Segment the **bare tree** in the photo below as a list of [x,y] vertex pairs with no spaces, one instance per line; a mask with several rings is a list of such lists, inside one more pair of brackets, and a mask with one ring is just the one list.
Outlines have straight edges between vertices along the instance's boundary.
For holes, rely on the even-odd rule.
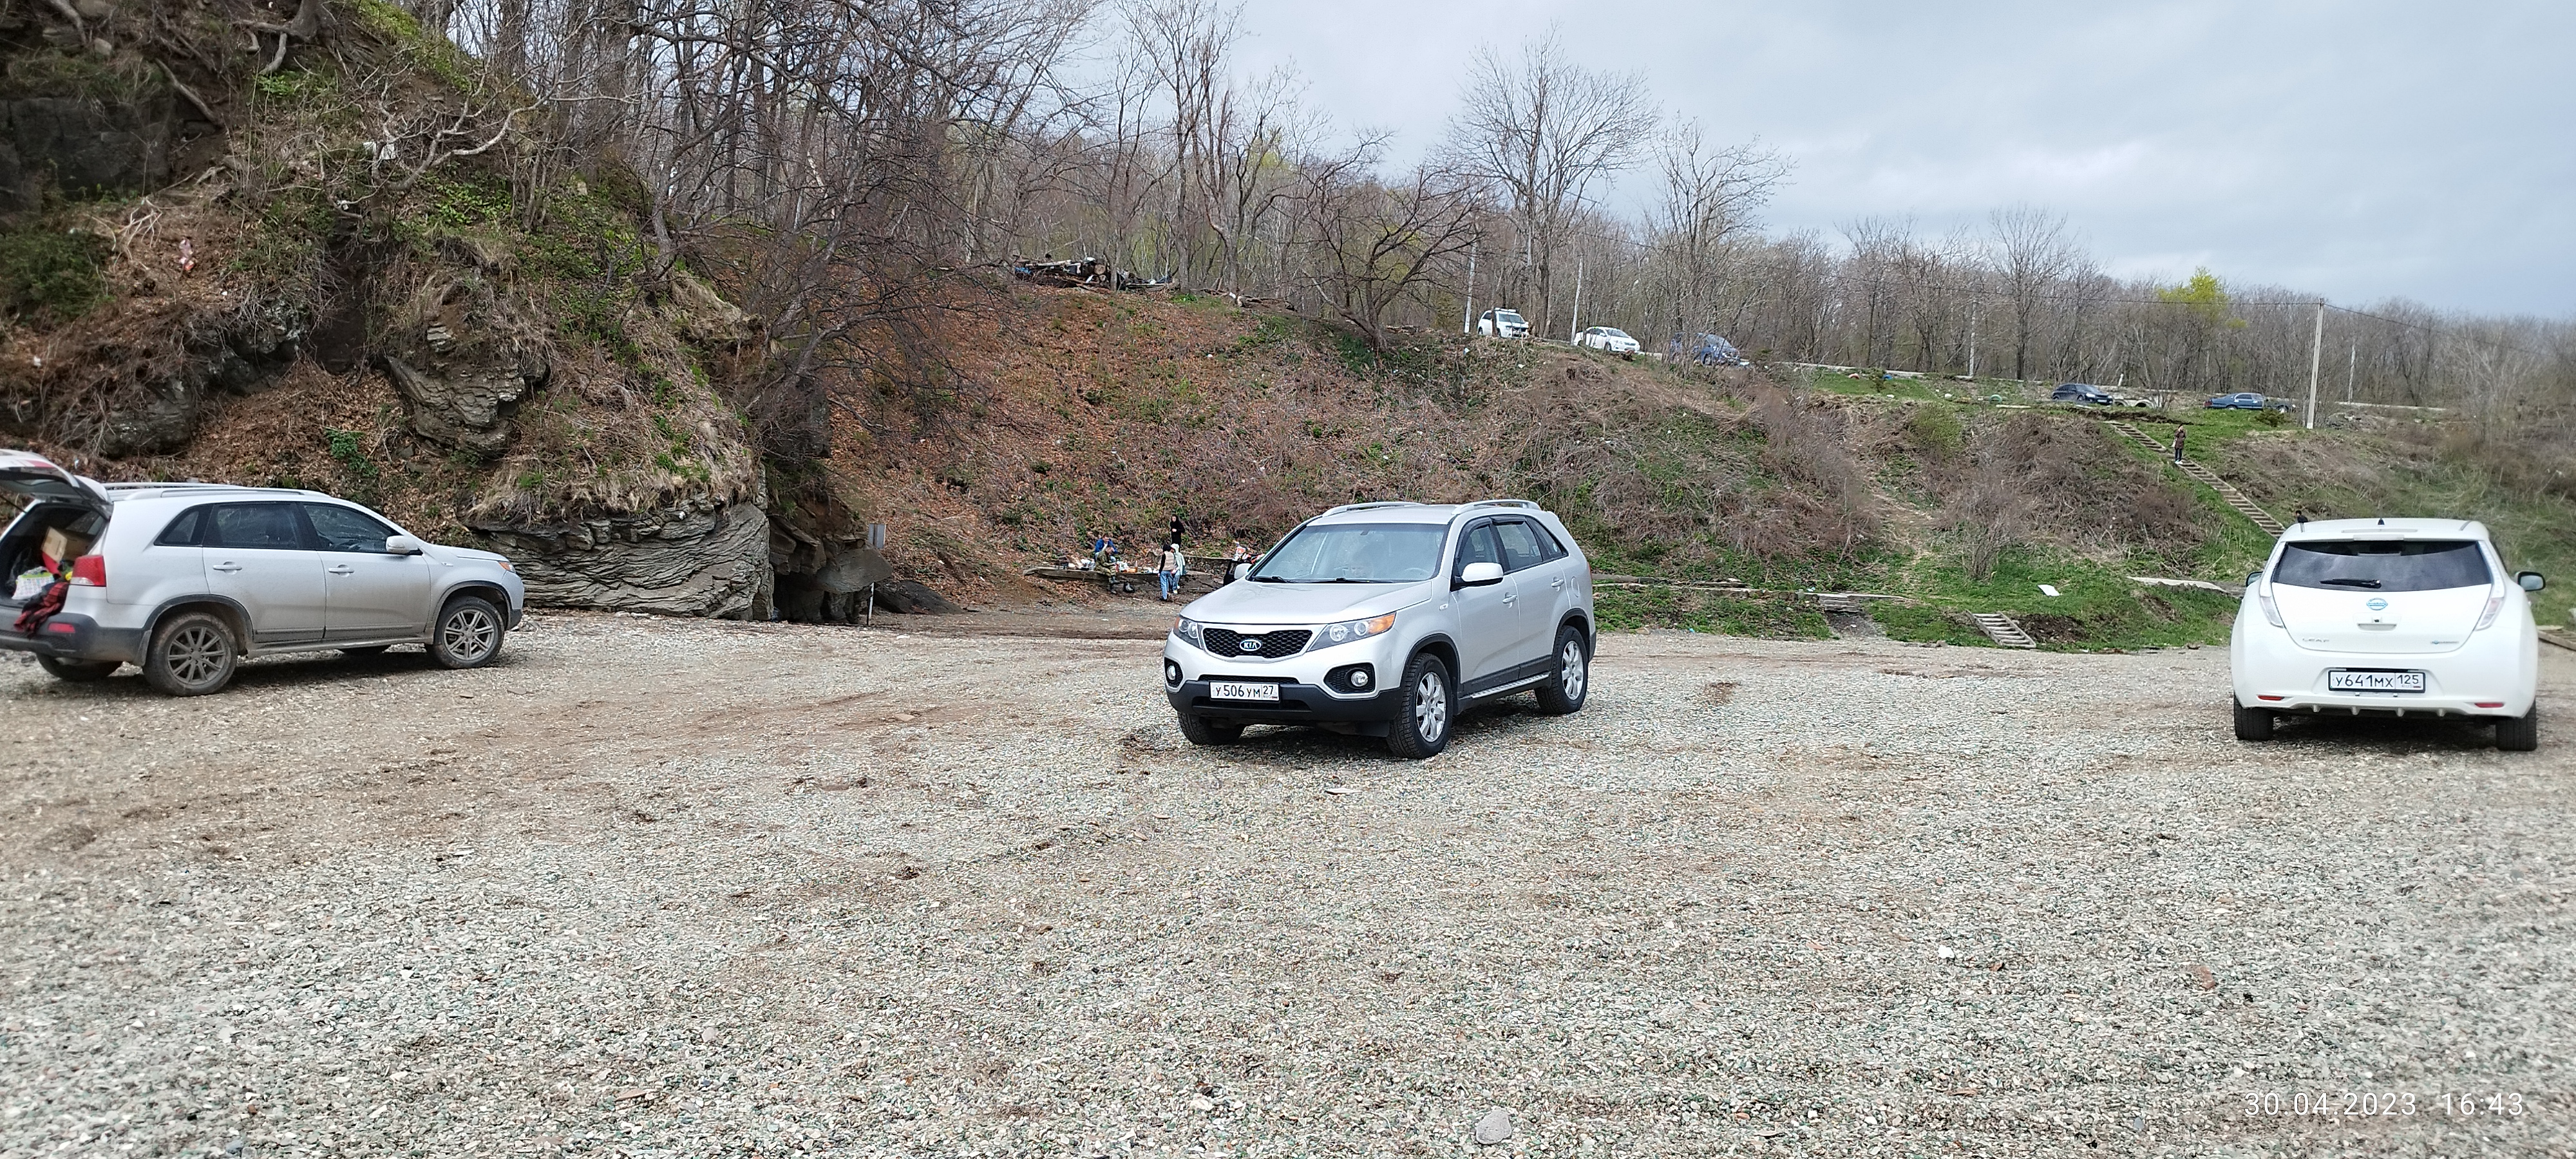
[[1494,185],[1508,196],[1514,228],[1521,234],[1526,292],[1535,292],[1543,331],[1553,330],[1553,258],[1575,213],[1585,205],[1596,184],[1631,166],[1658,117],[1640,75],[1595,72],[1568,61],[1554,33],[1525,44],[1517,61],[1508,61],[1489,46],[1479,52],[1471,68],[1460,111],[1451,126],[1445,165],[1459,175]]
[[2067,235],[2062,217],[2036,207],[2021,205],[1993,212],[1990,221],[1992,259],[2015,320],[2015,377],[2026,379],[2034,318],[2057,281],[2074,268],[2080,252]]
[[1663,139],[1658,160],[1663,193],[1653,225],[1653,248],[1665,270],[1665,296],[1675,335],[1686,335],[1713,322],[1711,316],[1721,274],[1739,236],[1751,232],[1754,214],[1786,175],[1787,163],[1776,154],[1754,145],[1711,147],[1695,121],[1682,120]]
[[1378,349],[1386,345],[1386,314],[1393,305],[1444,275],[1475,239],[1483,206],[1474,181],[1429,165],[1418,167],[1403,180],[1383,184],[1373,174],[1382,150],[1382,140],[1371,140],[1334,157],[1310,159],[1303,167],[1297,201],[1311,276],[1324,303]]

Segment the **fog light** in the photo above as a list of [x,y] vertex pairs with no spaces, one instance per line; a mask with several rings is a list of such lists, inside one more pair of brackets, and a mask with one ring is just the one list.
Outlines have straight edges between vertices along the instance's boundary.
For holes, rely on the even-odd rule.
[[1176,662],[1165,660],[1165,676],[1167,684],[1176,686],[1181,683],[1183,674]]
[[1365,669],[1360,669],[1350,674],[1349,681],[1354,688],[1367,688],[1371,683],[1372,677],[1369,671]]

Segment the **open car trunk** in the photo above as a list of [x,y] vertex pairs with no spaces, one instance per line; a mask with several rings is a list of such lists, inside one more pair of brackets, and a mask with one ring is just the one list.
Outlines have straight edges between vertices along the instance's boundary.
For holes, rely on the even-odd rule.
[[37,573],[58,574],[68,567],[70,558],[87,553],[105,532],[113,507],[104,490],[94,481],[71,473],[38,455],[17,451],[0,451],[0,492],[24,509],[0,536],[0,605],[14,609],[26,602],[17,589],[36,582]]

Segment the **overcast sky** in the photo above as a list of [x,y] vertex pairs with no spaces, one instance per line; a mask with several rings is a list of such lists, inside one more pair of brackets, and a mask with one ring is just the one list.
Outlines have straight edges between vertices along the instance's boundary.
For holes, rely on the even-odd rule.
[[1982,222],[1991,208],[2025,201],[2060,212],[2113,272],[2178,279],[2204,264],[2233,283],[2286,285],[2356,306],[2404,295],[2444,309],[2576,315],[2576,0],[2438,3],[1926,3],[1867,0],[1588,0],[1584,4],[1474,0],[1248,0],[1246,71],[1292,63],[1337,126],[1393,129],[1401,157],[1415,157],[1442,134],[1469,57],[1481,43],[1508,50],[1555,25],[1572,57],[1592,67],[1641,72],[1666,110],[1699,119],[1716,141],[1761,140],[1791,157],[1796,169],[1765,215],[1770,230],[1834,231],[1861,216],[1912,216],[1925,234]]

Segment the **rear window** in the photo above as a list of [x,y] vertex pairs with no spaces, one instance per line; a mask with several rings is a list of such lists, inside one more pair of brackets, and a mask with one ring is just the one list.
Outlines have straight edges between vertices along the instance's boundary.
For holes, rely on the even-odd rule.
[[2428,591],[2490,585],[2493,576],[2476,541],[2323,541],[2286,545],[2274,573],[2273,583],[2308,588],[2389,592]]

